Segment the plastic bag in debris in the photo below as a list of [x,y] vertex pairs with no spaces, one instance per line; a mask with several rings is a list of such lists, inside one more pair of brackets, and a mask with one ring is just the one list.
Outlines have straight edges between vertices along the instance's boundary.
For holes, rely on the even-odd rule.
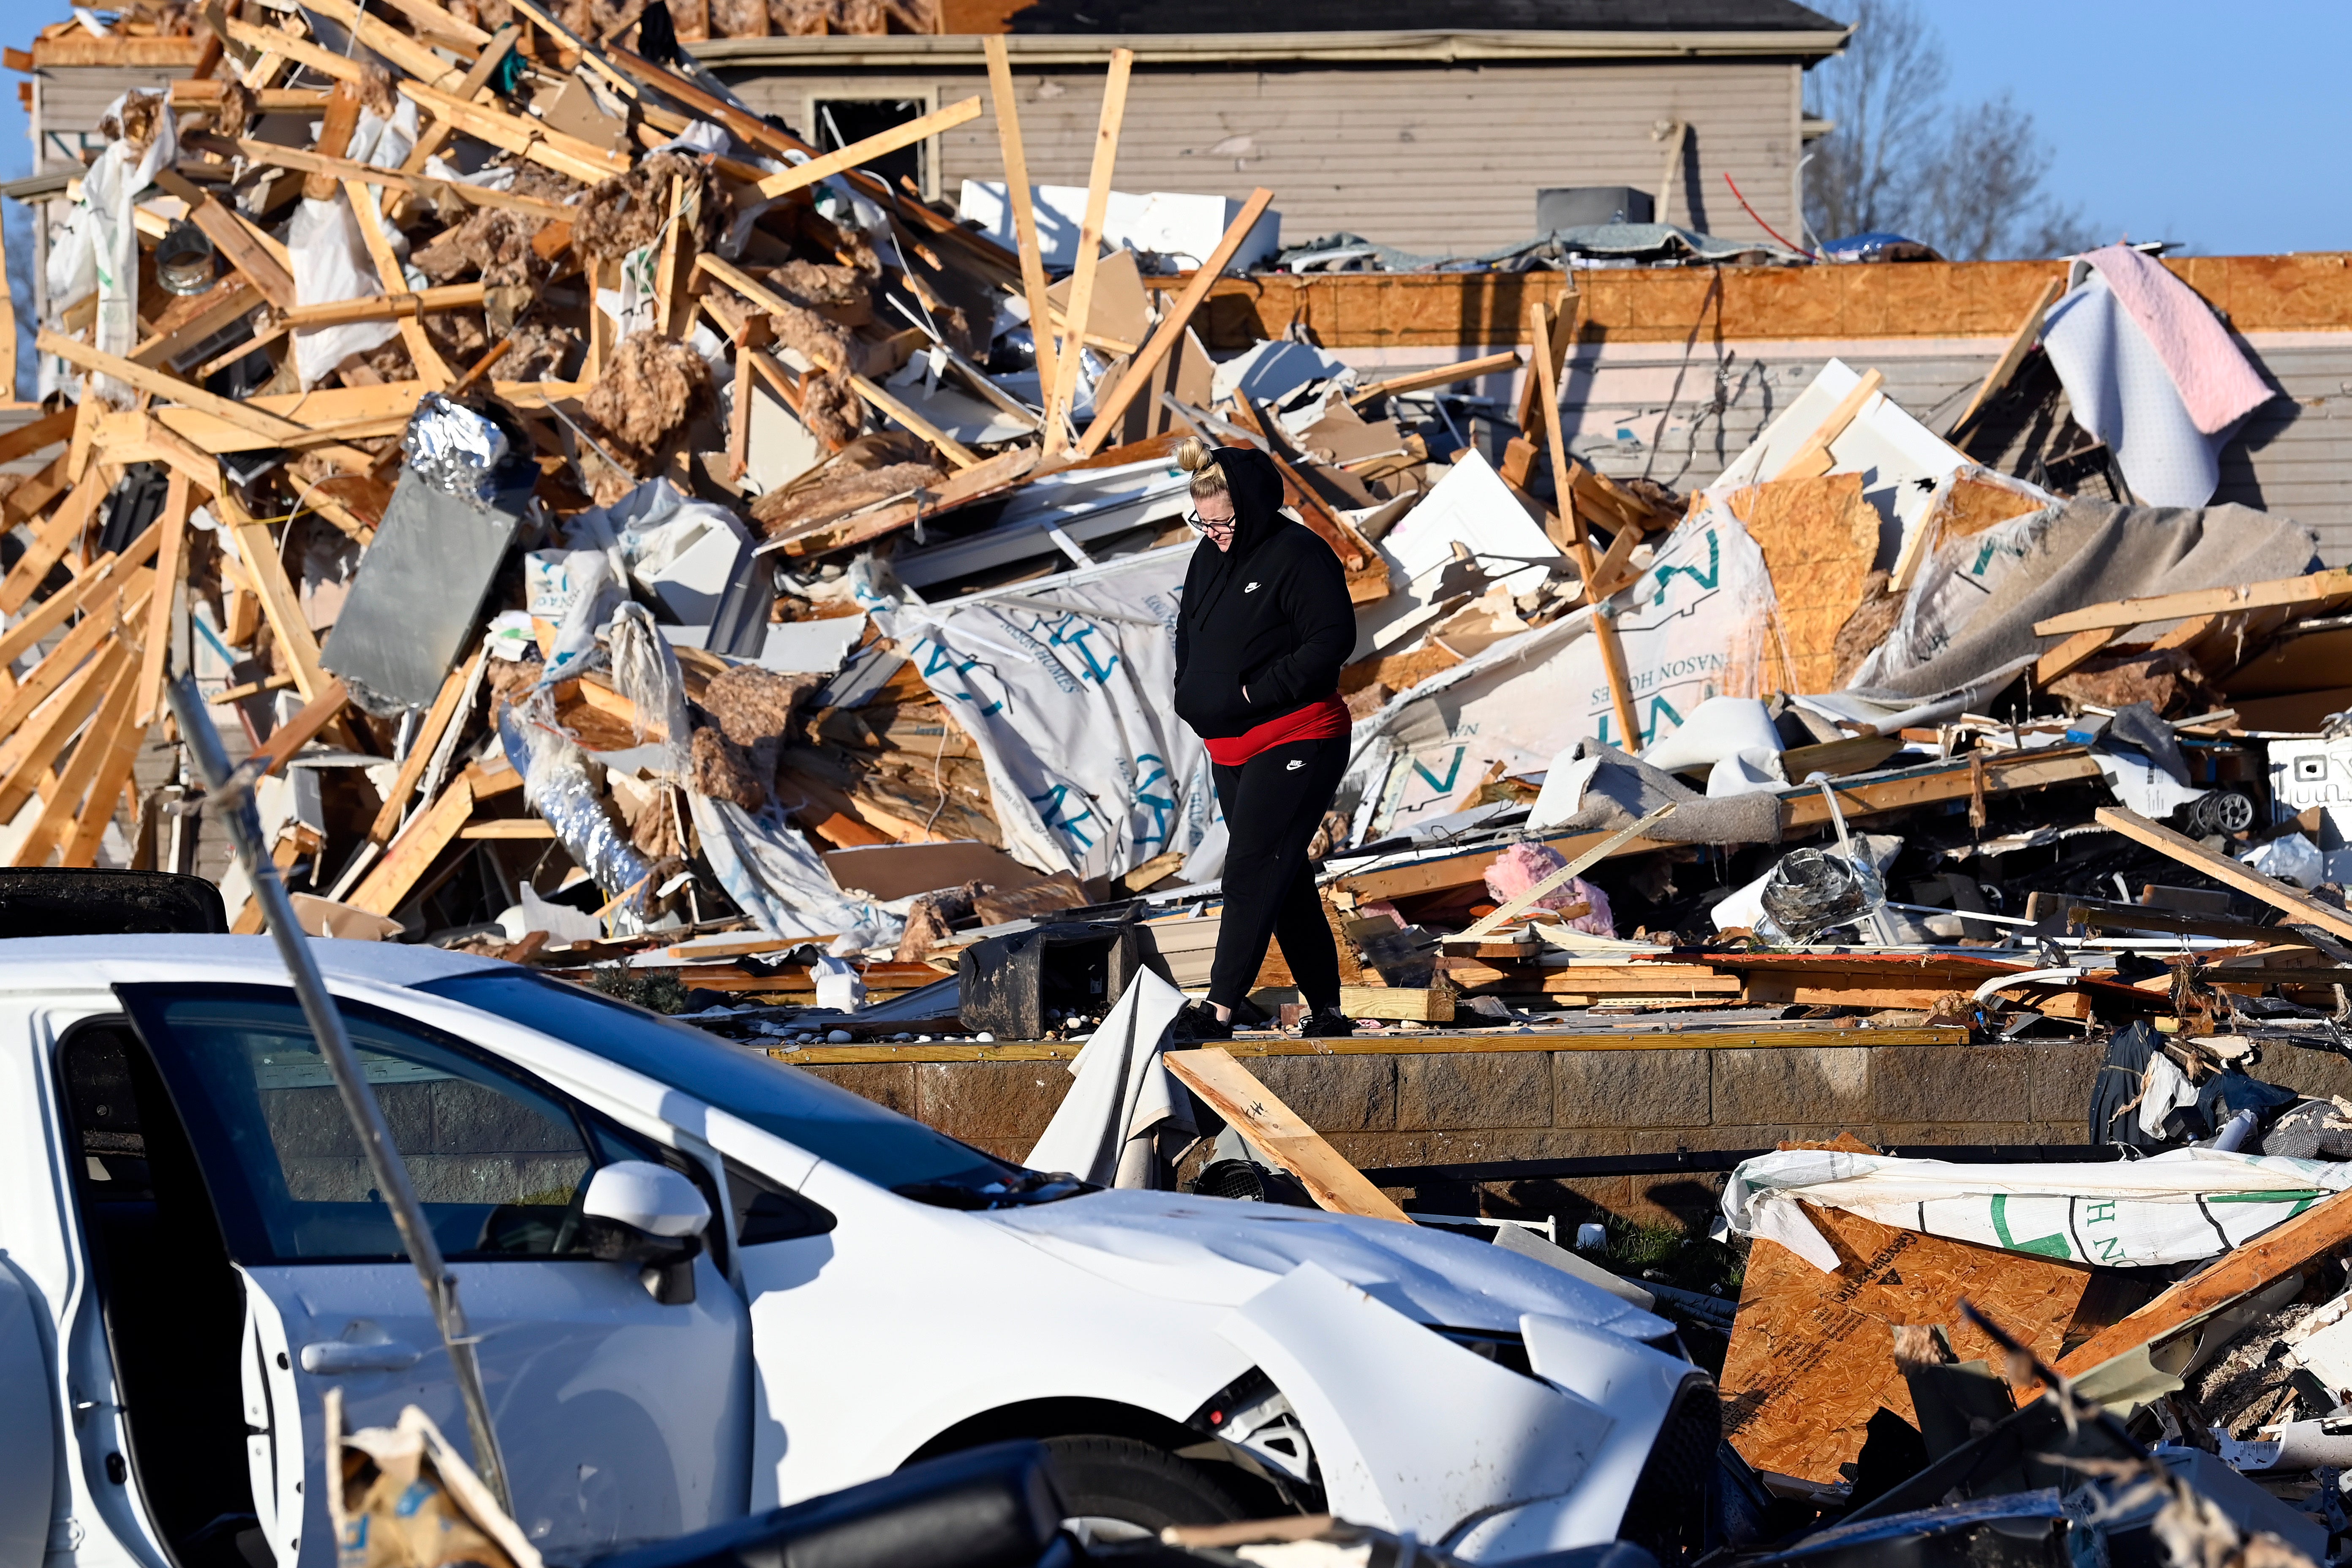
[[765,936],[840,936],[834,946],[837,953],[896,946],[905,924],[903,912],[845,893],[800,833],[771,816],[755,816],[736,804],[690,793],[688,798],[699,847],[727,894]]
[[1760,938],[1777,944],[1801,944],[1832,928],[1853,924],[1879,909],[1885,902],[1884,888],[1874,866],[1825,848],[1801,848],[1782,858],[1766,881],[1759,897],[1765,920],[1756,928]]
[[2326,856],[2302,832],[2289,834],[2256,846],[2239,857],[2242,863],[2262,874],[2310,890],[2326,880]]
[[500,1509],[494,1496],[425,1413],[414,1405],[404,1407],[396,1426],[343,1431],[341,1390],[330,1388],[325,1396],[326,1457],[330,1484],[330,1521],[338,1543],[337,1562],[362,1568],[438,1568],[462,1563],[482,1568],[541,1568],[542,1559],[516,1522]]
[[613,615],[606,636],[609,659],[616,688],[633,704],[641,739],[659,743],[664,758],[661,769],[674,782],[684,783],[690,769],[686,748],[691,727],[686,701],[683,676],[673,649],[659,635],[650,613],[642,605],[629,601],[619,605]]
[[600,653],[596,637],[621,605],[630,602],[623,581],[625,570],[614,551],[580,550],[566,555],[562,568],[574,597],[548,652],[541,683],[542,689],[577,675],[593,666]]
[[550,825],[567,853],[607,895],[624,899],[622,911],[635,914],[646,909],[652,867],[626,838],[605,810],[583,751],[555,726],[551,700],[543,692],[499,710],[499,738],[509,762],[523,776],[526,799]]
[[[130,355],[140,333],[137,311],[139,249],[133,215],[136,195],[152,184],[155,170],[176,163],[178,146],[175,117],[167,110],[136,116],[131,112],[134,97],[152,108],[160,93],[119,95],[100,119],[122,130],[100,152],[83,174],[82,201],[71,209],[65,230],[53,242],[47,267],[48,296],[55,310],[94,292],[98,295],[91,342],[100,352]],[[120,405],[131,401],[131,389],[112,377],[96,376],[89,383],[105,401]],[[62,389],[45,370],[43,392]],[[130,138],[142,132],[149,139],[142,145]]]
[[402,439],[407,466],[427,483],[446,495],[479,505],[488,505],[498,495],[498,475],[511,450],[504,431],[488,416],[434,392],[423,395]]
[[865,1005],[866,990],[863,978],[855,968],[842,958],[826,954],[818,956],[811,966],[815,981],[816,1006],[822,1009],[845,1013],[856,1012]]
[[[340,194],[328,200],[301,199],[289,223],[287,245],[298,307],[329,304],[380,296],[384,290],[347,198]],[[352,356],[369,352],[399,336],[399,327],[392,321],[352,322],[293,331],[296,364],[301,387],[308,392]]]

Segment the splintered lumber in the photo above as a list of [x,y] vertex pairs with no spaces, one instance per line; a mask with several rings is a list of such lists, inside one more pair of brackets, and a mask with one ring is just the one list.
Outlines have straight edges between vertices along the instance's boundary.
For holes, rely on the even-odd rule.
[[[1023,289],[1032,323],[1048,323],[1051,315],[1042,250],[1037,234],[1024,150],[1019,126],[1017,101],[1003,36],[991,33],[983,40],[1023,282]],[[1052,387],[1056,380],[1051,331],[1041,327],[1032,332],[1035,366],[1042,387]],[[1083,450],[1089,455],[1100,445],[1091,426]]]
[[971,468],[982,460],[976,455],[875,382],[861,375],[851,377],[854,387],[866,402],[931,445],[959,468]]
[[2352,915],[2168,828],[2123,807],[2100,807],[2095,818],[2102,826],[2166,855],[2215,879],[2287,912],[2296,922],[2313,925],[2339,937],[2352,939]]
[[253,752],[253,758],[264,759],[261,773],[275,773],[341,713],[350,699],[344,683],[339,679],[331,680],[320,696],[272,731],[267,741]]
[[2009,383],[2039,337],[2046,312],[2063,291],[2065,285],[2063,275],[2050,279],[2014,331],[2002,353],[1949,430],[1954,437],[1965,431],[1979,410]]
[[453,720],[458,717],[460,705],[485,658],[485,651],[478,648],[464,665],[448,675],[411,742],[410,750],[369,831],[369,839],[379,844],[389,843],[396,833],[408,801]]
[[1894,1355],[1896,1327],[1943,1327],[1959,1358],[2002,1363],[2000,1350],[1958,1312],[1964,1299],[2045,1358],[2054,1357],[2092,1278],[2085,1267],[1881,1225],[1856,1214],[1807,1204],[1803,1213],[1838,1255],[1838,1270],[1827,1274],[1776,1242],[1759,1238],[1751,1251],[1723,1373],[1724,1436],[1751,1466],[1823,1485],[1839,1484],[1861,1450],[1871,1417],[1883,1406],[1916,1426],[1918,1418],[1906,1380]]
[[978,118],[982,110],[981,100],[976,95],[761,180],[758,186],[761,197],[772,199],[814,184],[827,177],[863,166],[886,155]]
[[2074,1379],[2137,1348],[2158,1341],[2300,1268],[2352,1240],[2352,1194],[2337,1193],[2225,1254],[2202,1271],[2171,1286],[2129,1315],[2102,1330],[2054,1363],[2060,1374]]
[[1276,1164],[1299,1180],[1319,1206],[1330,1211],[1412,1224],[1412,1219],[1224,1049],[1206,1048],[1165,1053],[1162,1058],[1175,1076]]
[[240,215],[168,167],[157,171],[154,184],[187,205],[189,219],[210,238],[222,255],[277,309],[289,310],[298,304],[289,260],[278,243],[248,226]]
[[[400,261],[392,250],[374,188],[362,180],[343,181],[343,188],[358,221],[356,225],[388,299],[408,294],[407,280]],[[420,312],[406,310],[394,316],[399,331],[422,383],[428,391],[445,390],[456,378],[456,374],[446,363],[427,335]]]
[[[1078,336],[1090,315],[1103,226],[1106,217],[1133,56],[1132,51],[1120,47],[1112,50],[1096,138],[1087,205],[1083,214],[1066,315],[1071,328],[1055,358],[1056,376],[1046,400],[1045,445],[1047,457],[1062,449],[1076,387],[1080,345]],[[1033,332],[1049,329],[1049,322],[1033,322]]]
[[[1192,319],[1274,198],[1270,189],[1255,188],[1209,257],[1202,262],[1140,352],[1108,395],[1097,398],[1096,412],[1077,449],[1081,458],[1096,456],[1117,428],[1132,402],[1145,391],[1160,366],[1181,341]],[[1033,338],[1042,339],[1051,334],[1033,331]]]
[[[96,724],[79,745],[99,753],[84,803],[58,849],[58,865],[68,868],[94,867],[106,828],[113,817],[115,805],[131,783],[140,749],[149,730],[134,712],[125,710],[111,732]],[[137,677],[132,676],[132,703],[138,700]]]
[[452,781],[436,801],[410,822],[346,901],[371,913],[390,916],[470,818],[475,805],[470,769]]
[[259,289],[241,273],[223,277],[205,294],[175,302],[156,323],[155,334],[136,346],[129,357],[137,363],[159,369],[252,313],[266,302]]
[[[108,687],[97,716],[46,799],[34,826],[17,848],[10,863],[19,867],[40,867],[73,835],[83,804],[121,742],[119,732],[132,723],[136,697],[136,650],[134,646]],[[103,800],[93,799],[89,809],[102,816],[110,815],[113,800],[121,788],[120,779]]]
[[1375,398],[1453,384],[1501,371],[1515,369],[1521,363],[1520,351],[1515,349],[1370,384],[1352,394],[1346,400],[1352,405],[1360,405]]
[[61,686],[54,697],[31,716],[0,747],[0,820],[12,821],[47,777],[55,761],[131,658],[130,647],[119,640],[101,648],[99,658],[87,663]]
[[[1570,531],[1570,550],[1589,597],[1599,580],[1599,565],[1588,534],[1578,515],[1560,409],[1557,371],[1549,342],[1549,327],[1543,313],[1529,311],[1531,345],[1538,375],[1549,452],[1560,518]],[[1612,616],[1606,605],[1595,600],[1591,626],[1601,658],[1623,745],[1629,750],[1638,750],[1644,735],[1632,698],[1630,679]]]
[[211,392],[174,375],[95,349],[87,344],[43,328],[37,335],[37,346],[86,371],[115,378],[134,388],[205,413],[278,443],[298,440],[310,434],[304,426]]
[[[175,469],[170,475],[163,513],[144,535],[155,538],[157,587],[151,598],[137,687],[138,700],[133,714],[142,730],[155,721],[163,707],[162,694],[172,617],[187,569],[186,536],[192,502],[190,477]],[[9,661],[0,655],[0,668]]]
[[[488,95],[489,81],[520,37],[521,28],[511,22],[488,37],[464,79],[454,90],[455,96],[466,101],[478,101]],[[456,132],[448,121],[436,119],[423,132],[400,167],[403,174],[422,174],[431,158],[442,152]]]
[[434,53],[425,43],[370,14],[353,0],[316,0],[309,8],[321,12],[352,31],[355,41],[380,55],[386,62],[411,76],[441,88],[454,89],[462,79],[465,73]]
[[2035,664],[2033,677],[2035,686],[2046,689],[2050,683],[2081,668],[2120,637],[2125,627],[2100,627],[2075,633],[2057,647],[2042,655]]
[[0,437],[0,464],[12,463],[50,446],[70,440],[76,423],[79,408],[68,408],[44,416]]
[[550,128],[540,121],[511,115],[411,79],[396,81],[397,90],[458,132],[592,185],[630,171],[632,159]]
[[79,484],[37,529],[32,542],[0,583],[0,614],[13,614],[22,607],[79,538],[91,512],[111,487],[94,473]]
[[2126,628],[2158,622],[2259,609],[2315,607],[2330,600],[2352,595],[2352,568],[2337,568],[2295,578],[2126,599],[2074,610],[2034,623],[2033,630],[2037,636],[2059,636],[2102,628]]
[[327,689],[330,679],[320,664],[320,649],[268,527],[255,521],[225,489],[215,493],[215,503],[234,538],[247,582],[259,598],[263,613],[289,660],[296,686],[306,703],[316,700]]
[[394,170],[245,137],[236,144],[250,162],[352,183],[396,187],[427,197],[452,196],[471,205],[513,211],[550,221],[570,221],[576,210],[546,201],[400,170]]
[[0,636],[0,668],[10,668],[85,605],[99,605],[103,595],[126,581],[133,571],[157,553],[164,523],[160,522],[133,542],[125,556],[101,555],[83,574],[27,610]]
[[1812,478],[1830,472],[1835,463],[1830,448],[1882,388],[1884,374],[1874,368],[1865,374],[1772,477],[1776,479]]

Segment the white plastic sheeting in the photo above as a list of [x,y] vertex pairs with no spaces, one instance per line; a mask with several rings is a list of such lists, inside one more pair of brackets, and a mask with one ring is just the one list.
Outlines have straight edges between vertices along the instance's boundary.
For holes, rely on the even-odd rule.
[[1196,1132],[1189,1097],[1180,1093],[1164,1062],[1167,1030],[1184,1005],[1183,994],[1148,968],[1136,977],[1066,1068],[1076,1081],[1024,1163],[1033,1170],[1070,1172],[1095,1184],[1132,1188],[1154,1186],[1160,1163],[1159,1132],[1162,1128],[1183,1133]]
[[1181,586],[1192,547],[1186,543],[937,605],[877,600],[873,618],[906,654],[982,754],[1008,854],[1040,870],[1116,877],[1164,852],[1197,848],[1217,814],[1206,751],[1169,706],[1174,678],[1174,628]]
[[[47,270],[47,296],[53,310],[62,311],[94,292],[98,298],[91,345],[102,353],[126,357],[136,345],[139,334],[137,310],[139,252],[133,212],[135,196],[152,184],[156,170],[175,164],[178,148],[175,117],[167,110],[154,116],[155,132],[147,146],[136,149],[120,137],[107,144],[82,176],[82,198],[51,247]],[[93,376],[90,383],[103,400],[120,405],[130,402],[131,389],[111,377]],[[116,98],[101,118],[120,122],[129,94]]]
[[[1358,803],[1357,841],[1383,837],[1449,812],[1466,784],[1495,760],[1517,773],[1538,773],[1583,739],[1622,744],[1590,608],[1497,644],[1401,695],[1354,727],[1349,773],[1340,795]],[[1755,696],[1775,600],[1761,551],[1727,507],[1711,502],[1673,533],[1638,582],[1611,600],[1644,742],[1670,735],[1709,698]]]
[[2143,1267],[2193,1261],[2231,1249],[2334,1193],[2352,1187],[2352,1164],[2185,1148],[2140,1160],[2076,1164],[1964,1164],[1817,1150],[1785,1150],[1745,1162],[1733,1172],[1722,1199],[1725,1221],[1733,1232],[1777,1241],[1828,1273],[1838,1268],[1835,1252],[1804,1215],[1800,1201],[1846,1210],[1887,1226],[2053,1258],[2105,1266]]

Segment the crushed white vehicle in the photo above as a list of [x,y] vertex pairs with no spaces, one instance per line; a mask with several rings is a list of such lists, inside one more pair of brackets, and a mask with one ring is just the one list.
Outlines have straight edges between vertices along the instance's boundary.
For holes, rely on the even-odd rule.
[[[1660,1319],[1543,1264],[1439,1231],[1219,1198],[1100,1189],[1013,1166],[753,1051],[509,964],[412,947],[327,941],[315,948],[437,1237],[459,1278],[522,1527],[551,1562],[578,1562],[886,1474],[911,1461],[1013,1436],[1047,1439],[1071,1510],[1104,1534],[1296,1510],[1331,1512],[1490,1563],[1622,1537],[1675,1561],[1696,1547],[1718,1432],[1715,1389]],[[320,1472],[324,1394],[338,1389],[349,1426],[390,1425],[413,1403],[454,1434],[465,1422],[435,1326],[275,952],[260,938],[113,936],[0,943],[0,1383],[53,1396],[0,1404],[0,1562],[331,1565]]]

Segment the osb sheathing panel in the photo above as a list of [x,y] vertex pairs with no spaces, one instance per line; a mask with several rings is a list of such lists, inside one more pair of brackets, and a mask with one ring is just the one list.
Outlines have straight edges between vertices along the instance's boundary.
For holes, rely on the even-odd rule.
[[1836,474],[1812,479],[1780,480],[1735,491],[1727,502],[1763,552],[1778,604],[1778,627],[1788,666],[1785,689],[1795,691],[1830,690],[1836,686],[1836,634],[1854,610],[1879,546],[1880,517],[1863,495],[1864,475]]
[[[1612,269],[1578,273],[1583,300],[1580,342],[1680,342],[1693,332],[1739,340],[2000,337],[2012,333],[2048,280],[2064,275],[2063,262],[2019,261],[1762,268]],[[1520,342],[1529,300],[1556,301],[1564,288],[1560,273],[1231,277],[1216,284],[1208,313],[1210,347],[1230,350],[1283,333],[1295,321],[1310,328],[1326,347],[1473,347]],[[2325,253],[2295,256],[2168,258],[2164,262],[2242,332],[2352,330],[2352,254]],[[1175,289],[1182,279],[1163,278],[1151,286]]]
[[1753,1245],[1722,1378],[1726,1435],[1750,1466],[1827,1485],[1845,1479],[1838,1468],[1858,1458],[1871,1415],[1883,1405],[1916,1426],[1918,1420],[1906,1382],[1892,1355],[1895,1326],[1943,1326],[1959,1359],[2002,1362],[1996,1345],[1963,1320],[1958,1306],[1963,1299],[2052,1362],[2091,1277],[2088,1268],[1875,1224],[1856,1215],[1807,1205],[1804,1212],[1839,1255],[1839,1270],[1826,1275],[1777,1243],[1759,1239]]

